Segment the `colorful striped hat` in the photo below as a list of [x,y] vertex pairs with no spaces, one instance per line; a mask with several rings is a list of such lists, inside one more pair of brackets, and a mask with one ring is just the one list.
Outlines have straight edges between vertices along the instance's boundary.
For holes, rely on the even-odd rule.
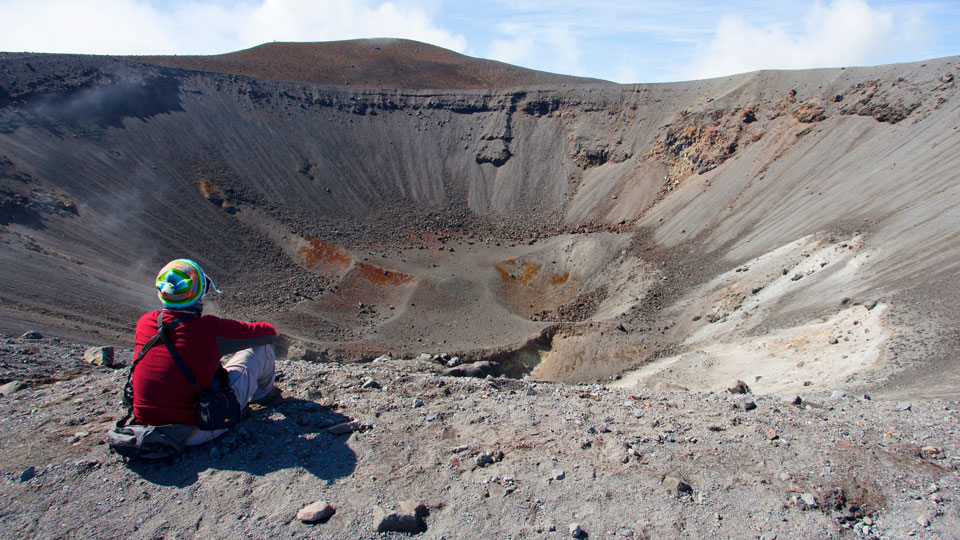
[[156,282],[159,297],[165,308],[172,309],[185,309],[196,305],[205,294],[211,289],[217,292],[221,292],[203,272],[198,264],[188,259],[177,259],[164,266],[157,275]]

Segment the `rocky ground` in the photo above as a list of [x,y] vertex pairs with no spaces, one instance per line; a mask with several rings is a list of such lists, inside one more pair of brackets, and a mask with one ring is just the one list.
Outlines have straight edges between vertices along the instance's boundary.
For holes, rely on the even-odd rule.
[[[3,387],[0,403],[0,510],[1,536],[12,538],[400,538],[408,535],[435,538],[956,538],[960,525],[960,440],[957,436],[960,403],[943,401],[907,402],[875,400],[841,391],[784,398],[729,392],[639,391],[500,378],[452,378],[439,363],[428,359],[382,358],[369,363],[345,364],[280,360],[282,399],[249,407],[241,426],[214,443],[190,449],[178,459],[154,463],[124,463],[104,444],[104,434],[121,412],[119,400],[127,369],[85,365],[82,347],[36,336],[2,338],[2,379],[24,382]],[[309,525],[296,517],[301,509],[323,500],[336,510],[326,519]],[[116,350],[117,364],[130,363],[130,350]]]

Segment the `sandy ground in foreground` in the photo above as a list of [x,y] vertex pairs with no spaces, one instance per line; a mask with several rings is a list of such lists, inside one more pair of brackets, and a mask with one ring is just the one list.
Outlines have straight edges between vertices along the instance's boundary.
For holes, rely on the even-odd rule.
[[[781,397],[693,391],[628,391],[593,385],[566,385],[528,380],[455,378],[438,374],[440,366],[428,361],[393,359],[349,365],[280,361],[284,399],[267,406],[251,406],[240,427],[215,443],[191,449],[182,458],[164,463],[124,464],[103,445],[103,435],[119,413],[117,402],[126,371],[82,366],[80,349],[49,340],[27,341],[11,337],[4,345],[4,364],[32,364],[36,371],[80,370],[70,380],[34,384],[0,399],[0,446],[3,454],[0,514],[4,537],[203,538],[394,538],[402,533],[376,533],[375,505],[396,511],[403,500],[421,501],[429,510],[421,538],[569,538],[569,525],[576,523],[592,538],[905,538],[951,538],[960,527],[960,448],[956,431],[960,404],[935,400],[910,403],[867,399],[849,394],[802,394],[801,406]],[[325,523],[308,526],[295,518],[297,511],[318,499],[336,506],[336,514]],[[347,435],[332,435],[326,427],[352,419],[370,427]],[[679,477],[691,488],[678,490],[672,477]],[[372,378],[381,388],[362,388]]]

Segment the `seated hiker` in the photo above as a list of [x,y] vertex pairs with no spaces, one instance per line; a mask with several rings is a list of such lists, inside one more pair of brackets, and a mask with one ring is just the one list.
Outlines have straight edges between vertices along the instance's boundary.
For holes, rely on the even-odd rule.
[[[155,426],[173,425],[198,426],[198,396],[212,388],[231,388],[238,404],[237,413],[249,402],[265,398],[274,387],[275,371],[275,358],[272,344],[277,332],[271,324],[264,322],[249,323],[202,314],[204,295],[210,290],[221,292],[205,274],[197,263],[187,259],[177,259],[163,267],[155,280],[163,310],[145,313],[137,323],[135,337],[135,358],[140,358],[141,348],[150,347],[133,367],[132,377],[133,411],[134,423]],[[224,433],[226,429],[196,429],[190,431],[183,444],[196,445],[209,441]],[[164,328],[163,340],[155,339],[161,322]],[[233,355],[221,365],[221,357],[229,354]]]

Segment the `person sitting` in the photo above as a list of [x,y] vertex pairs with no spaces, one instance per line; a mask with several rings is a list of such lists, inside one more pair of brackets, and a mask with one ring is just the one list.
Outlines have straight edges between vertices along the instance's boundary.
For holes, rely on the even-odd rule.
[[[268,322],[246,322],[202,314],[204,296],[211,290],[221,293],[194,260],[177,259],[164,266],[157,275],[155,283],[163,309],[146,313],[137,322],[134,341],[136,362],[131,375],[134,423],[155,426],[173,425],[197,426],[198,388],[205,391],[215,387],[232,389],[241,410],[248,402],[264,399],[273,390],[275,377],[275,356],[272,344],[277,332]],[[185,445],[196,445],[215,439],[227,429],[202,430],[196,427],[184,440]],[[141,350],[158,335],[159,321],[163,324],[169,345],[150,346],[140,359]],[[172,353],[169,344],[175,349],[194,378],[192,383]],[[221,357],[232,355],[222,363]]]

